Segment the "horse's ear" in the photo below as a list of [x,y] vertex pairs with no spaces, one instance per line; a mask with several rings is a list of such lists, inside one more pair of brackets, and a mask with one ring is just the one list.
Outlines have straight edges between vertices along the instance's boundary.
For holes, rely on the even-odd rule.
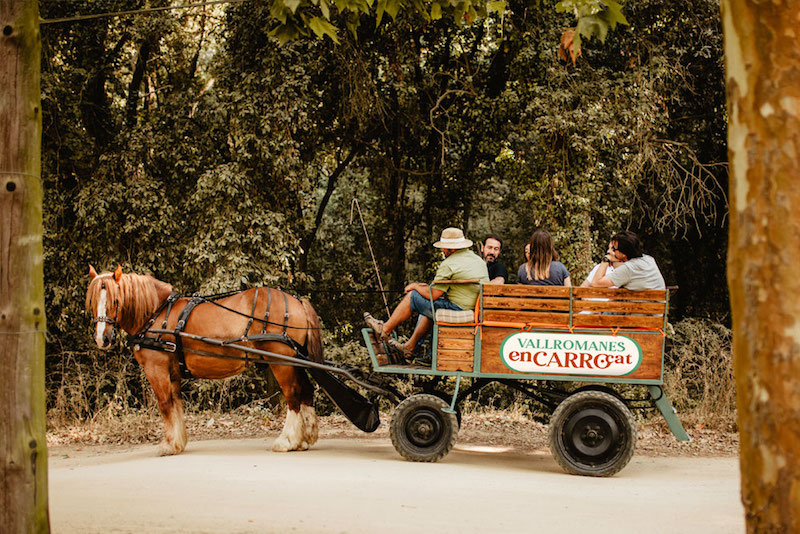
[[90,263],[89,266],[89,275],[92,280],[97,276],[97,273],[93,266]]
[[118,284],[120,280],[123,273],[122,270],[121,265],[118,265],[118,266],[114,272],[114,279]]

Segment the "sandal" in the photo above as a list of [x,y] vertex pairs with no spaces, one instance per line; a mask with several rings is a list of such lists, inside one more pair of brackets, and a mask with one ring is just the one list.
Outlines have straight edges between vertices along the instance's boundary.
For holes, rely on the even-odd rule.
[[400,342],[394,338],[390,338],[386,340],[386,345],[392,350],[401,356],[405,361],[410,363],[414,358],[412,351],[407,349],[404,344]]
[[385,333],[383,327],[385,322],[375,319],[369,312],[364,312],[364,319],[368,327],[372,329],[378,341],[385,340],[389,337]]

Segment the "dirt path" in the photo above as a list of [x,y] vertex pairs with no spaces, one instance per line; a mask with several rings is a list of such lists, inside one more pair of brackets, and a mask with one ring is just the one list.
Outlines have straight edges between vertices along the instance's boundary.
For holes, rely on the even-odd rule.
[[433,465],[403,461],[386,438],[366,439],[324,437],[310,452],[281,454],[268,451],[272,438],[191,441],[184,455],[157,458],[154,445],[120,446],[52,445],[50,455],[50,508],[52,533],[207,533],[334,532],[338,533],[491,532],[672,532],[733,533],[744,532],[743,508],[739,499],[738,460],[734,457],[715,458],[636,455],[630,464],[614,478],[598,479],[565,475],[546,450],[510,446],[461,443],[442,461]]

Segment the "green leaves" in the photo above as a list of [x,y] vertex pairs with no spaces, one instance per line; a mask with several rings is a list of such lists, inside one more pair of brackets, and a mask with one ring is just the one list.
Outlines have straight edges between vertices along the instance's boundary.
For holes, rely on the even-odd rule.
[[336,28],[329,22],[319,17],[313,17],[308,23],[309,28],[320,38],[327,36],[333,41],[338,44],[339,40],[336,33]]
[[489,13],[493,12],[502,13],[506,10],[507,6],[506,0],[494,0],[486,3],[486,8]]
[[283,24],[268,32],[268,35],[277,38],[280,44],[284,45],[300,36],[300,32],[297,27],[292,24]]
[[295,14],[301,2],[301,0],[282,0],[283,4],[289,9],[291,10],[292,14]]
[[376,11],[376,27],[380,26],[384,13],[388,13],[394,21],[396,18],[401,6],[400,0],[378,0]]
[[343,23],[356,38],[361,15],[374,15],[376,29],[387,20],[385,14],[394,22],[405,13],[419,15],[426,22],[449,18],[460,26],[472,24],[494,13],[502,15],[508,8],[508,0],[310,0],[272,0],[270,7],[270,16],[279,24],[270,31],[270,35],[275,36],[283,44],[298,37],[314,35],[318,38],[328,37],[338,44],[337,25]]
[[572,13],[576,18],[576,25],[574,35],[569,39],[570,47],[570,54],[574,62],[580,53],[583,37],[590,41],[594,36],[604,43],[609,30],[614,30],[618,24],[629,25],[622,11],[622,5],[614,0],[561,0],[556,5],[556,11],[562,13]]
[[[356,39],[361,14],[374,14],[376,28],[380,27],[387,13],[393,22],[405,12],[412,12],[419,15],[427,22],[450,18],[460,26],[472,24],[493,14],[503,14],[508,8],[508,0],[435,0],[428,2],[424,0],[342,0],[271,0],[270,15],[279,24],[269,32],[283,44],[299,37],[313,35],[321,39],[327,36],[335,43],[339,43],[337,25],[343,23]],[[614,30],[618,24],[629,24],[622,11],[622,5],[614,0],[560,0],[555,5],[556,12],[574,15],[576,23],[574,36],[569,39],[569,55],[574,60],[579,56],[583,39],[590,40],[595,37],[604,42],[609,31]],[[561,55],[567,57],[562,50]]]
[[322,13],[326,20],[330,20],[330,9],[329,4],[327,0],[319,0],[319,3],[320,9]]

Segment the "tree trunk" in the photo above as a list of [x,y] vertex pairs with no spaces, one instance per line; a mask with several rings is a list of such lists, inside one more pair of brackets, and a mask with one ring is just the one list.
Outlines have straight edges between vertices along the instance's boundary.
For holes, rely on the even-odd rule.
[[146,37],[140,46],[134,71],[128,89],[128,93],[126,107],[126,125],[131,128],[136,126],[140,89],[145,72],[151,49],[150,39]]
[[730,239],[728,257],[728,277],[733,321],[735,366],[741,448],[742,495],[749,532],[800,532],[800,298],[800,199],[800,29],[800,3],[765,3],[752,0],[725,0],[722,7],[724,27],[729,130],[728,135],[730,170]]
[[358,144],[351,148],[349,155],[343,161],[339,162],[336,168],[331,174],[329,178],[325,193],[321,201],[312,227],[301,240],[302,253],[299,264],[299,270],[303,272],[307,272],[310,251],[315,241],[317,233],[321,225],[327,205],[335,189],[339,177],[350,164],[360,148]]
[[15,533],[49,532],[47,501],[47,453],[45,435],[44,333],[45,329],[43,275],[41,159],[40,60],[41,49],[38,6],[36,0],[0,0],[0,82],[2,86],[0,93],[0,531]]

